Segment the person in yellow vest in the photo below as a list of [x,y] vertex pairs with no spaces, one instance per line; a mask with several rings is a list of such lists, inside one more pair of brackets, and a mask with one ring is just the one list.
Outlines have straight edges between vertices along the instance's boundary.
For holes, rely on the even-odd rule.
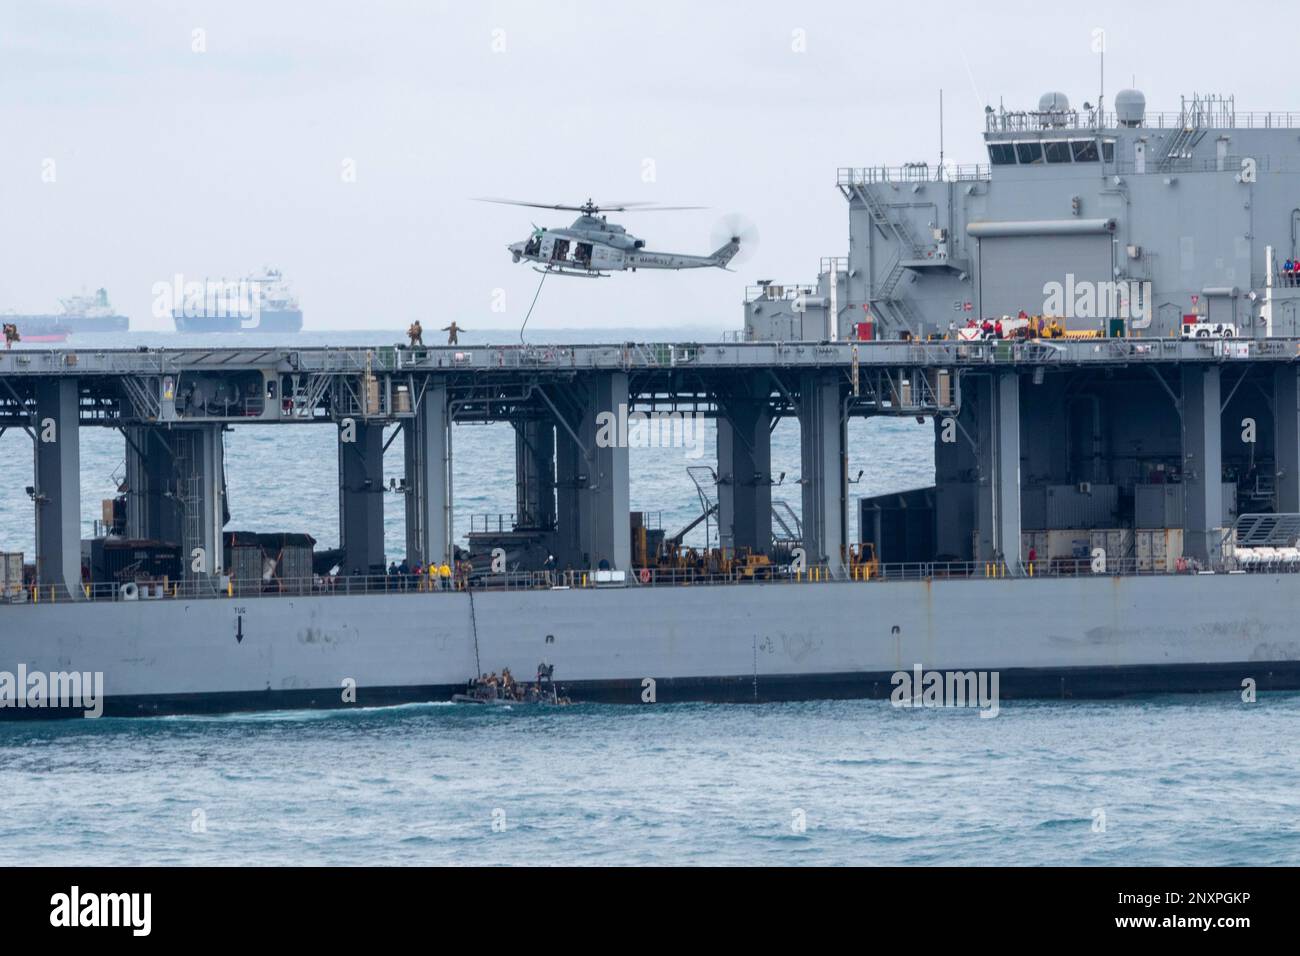
[[438,588],[438,575],[439,571],[438,566],[431,561],[428,566],[427,570],[428,578],[428,590],[431,592]]
[[452,572],[448,563],[444,560],[439,567],[438,571],[441,581],[441,586],[444,590],[450,587]]

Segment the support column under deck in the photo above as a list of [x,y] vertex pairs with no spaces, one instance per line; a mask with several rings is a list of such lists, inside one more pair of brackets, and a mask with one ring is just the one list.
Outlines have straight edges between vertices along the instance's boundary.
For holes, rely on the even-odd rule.
[[1184,522],[1184,555],[1208,564],[1219,559],[1223,520],[1221,408],[1221,388],[1220,369],[1217,365],[1201,366],[1184,365],[1182,371],[1182,423]]
[[718,521],[720,546],[731,553],[746,548],[755,553],[768,553],[772,545],[771,410],[767,400],[727,400],[719,409],[717,422],[718,482]]
[[1300,365],[1288,364],[1275,369],[1273,384],[1275,480],[1275,510],[1280,513],[1300,513]]
[[624,372],[602,372],[595,375],[584,410],[582,430],[578,433],[588,445],[590,456],[589,482],[582,492],[584,547],[591,568],[600,568],[603,563],[613,570],[631,570],[630,497],[629,453],[626,429],[628,401],[628,375]]
[[974,475],[978,473],[978,459],[970,437],[979,433],[974,401],[964,397],[959,415],[936,417],[934,422],[935,494],[934,536],[937,561],[968,561],[974,559],[973,536],[976,527]]
[[585,568],[582,504],[584,500],[582,490],[589,481],[588,468],[582,449],[562,424],[556,428],[556,529],[552,546],[558,568],[578,570]]
[[801,436],[801,465],[803,545],[809,565],[826,565],[834,575],[840,573],[845,565],[846,525],[846,428],[841,416],[842,388],[838,375],[832,374],[808,374],[802,377],[798,407]]
[[578,406],[572,419],[557,420],[555,431],[556,465],[556,530],[553,549],[560,569],[588,570],[599,569],[603,562],[609,569],[631,570],[631,546],[629,490],[630,479],[627,434],[628,375],[622,372],[600,372],[566,389],[566,402]]
[[79,387],[76,378],[39,379],[35,389],[37,414],[34,459],[36,566],[38,584],[46,588],[53,585],[62,596],[82,597],[81,576],[80,466],[79,457]]
[[[223,424],[215,423],[176,428],[168,431],[165,437],[174,453],[170,459],[163,458],[157,467],[171,466],[170,490],[181,552],[182,571],[186,579],[220,575],[224,567],[223,529],[227,519],[224,474]],[[167,510],[168,500],[165,492],[159,511]]]
[[384,570],[384,527],[383,424],[351,419],[340,424],[339,445],[339,493],[340,545],[344,552],[341,570],[344,574],[382,574]]
[[975,378],[973,391],[977,409],[978,478],[976,510],[977,537],[975,551],[976,562],[1004,562],[1008,574],[1019,574],[1021,544],[1019,375],[1012,370]]
[[[446,385],[430,385],[425,390],[414,415],[403,424],[405,499],[406,560],[410,566],[448,563],[452,561],[450,526],[450,489],[448,451],[449,407]],[[382,483],[382,463],[379,476]]]
[[175,469],[176,461],[172,444],[173,431],[155,426],[132,426],[124,429],[126,502],[126,537],[158,541],[177,545],[181,545],[182,504],[176,493]]
[[555,472],[556,464],[556,427],[549,418],[524,420],[515,423],[516,443],[516,527],[523,529],[550,530],[555,526],[556,506]]
[[997,497],[995,524],[996,532],[995,549],[1010,574],[1019,574],[1020,565],[1021,533],[1020,404],[1020,377],[1016,371],[1004,371],[997,375],[996,426],[997,445],[995,477]]

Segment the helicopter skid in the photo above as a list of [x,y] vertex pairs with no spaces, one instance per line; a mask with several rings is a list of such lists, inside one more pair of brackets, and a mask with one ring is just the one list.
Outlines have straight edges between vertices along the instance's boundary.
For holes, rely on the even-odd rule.
[[592,270],[570,269],[551,265],[544,267],[533,266],[534,271],[541,273],[550,273],[577,277],[594,278],[609,277],[609,273],[604,273]]

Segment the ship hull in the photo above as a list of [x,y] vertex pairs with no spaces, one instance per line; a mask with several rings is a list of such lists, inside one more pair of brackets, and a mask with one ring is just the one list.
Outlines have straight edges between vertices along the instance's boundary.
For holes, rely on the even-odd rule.
[[[915,669],[999,672],[1001,697],[1102,697],[1136,693],[1240,691],[1248,679],[1260,690],[1300,689],[1300,642],[1293,625],[1300,611],[1300,591],[1293,576],[1222,575],[1134,578],[842,583],[495,592],[457,593],[349,595],[9,606],[0,609],[0,672],[102,672],[107,713],[121,715],[381,705],[448,699],[476,673],[506,669],[526,678],[545,660],[574,700],[640,703],[652,688],[657,703],[698,700],[738,702],[890,696],[893,673]],[[53,710],[3,707],[0,718],[56,716]]]
[[172,314],[176,331],[184,333],[276,333],[301,331],[303,323],[302,310],[263,310],[256,322],[236,316],[188,316],[178,313]]

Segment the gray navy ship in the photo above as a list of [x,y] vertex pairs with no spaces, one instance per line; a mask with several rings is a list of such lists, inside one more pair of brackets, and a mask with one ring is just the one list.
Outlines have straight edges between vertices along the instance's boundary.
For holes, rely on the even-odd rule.
[[[629,702],[890,696],[897,672],[999,673],[1002,697],[1300,688],[1300,268],[1300,114],[1238,113],[1232,98],[1193,96],[1174,113],[1148,112],[1140,92],[1124,90],[1109,111],[1050,92],[1028,110],[987,109],[984,163],[840,168],[834,185],[848,208],[850,243],[808,282],[761,282],[745,295],[743,329],[719,342],[429,347],[193,349],[0,354],[0,426],[55,425],[59,440],[35,443],[35,561],[9,560],[0,617],[0,671],[102,673],[109,714],[446,701],[487,671],[550,672],[573,699]],[[248,535],[227,529],[223,432],[230,424],[327,427],[337,431],[341,549],[319,553],[308,534]],[[716,529],[716,547],[690,547],[690,529],[659,529],[629,506],[629,456],[620,417],[662,422],[697,411],[717,421],[717,460],[700,473],[701,524]],[[456,426],[509,421],[516,431],[516,514],[457,539],[452,524]],[[847,421],[872,415],[917,420],[934,430],[934,483],[851,499]],[[122,496],[106,508],[107,535],[82,542],[77,431],[84,426],[121,428],[127,464]],[[797,419],[801,437],[800,512],[773,505],[770,432],[781,417]],[[401,435],[405,553],[384,553],[384,447]],[[0,716],[45,716],[52,711],[6,706]],[[894,454],[884,445],[851,449],[856,458]],[[858,541],[847,537],[849,508],[858,509]]]

